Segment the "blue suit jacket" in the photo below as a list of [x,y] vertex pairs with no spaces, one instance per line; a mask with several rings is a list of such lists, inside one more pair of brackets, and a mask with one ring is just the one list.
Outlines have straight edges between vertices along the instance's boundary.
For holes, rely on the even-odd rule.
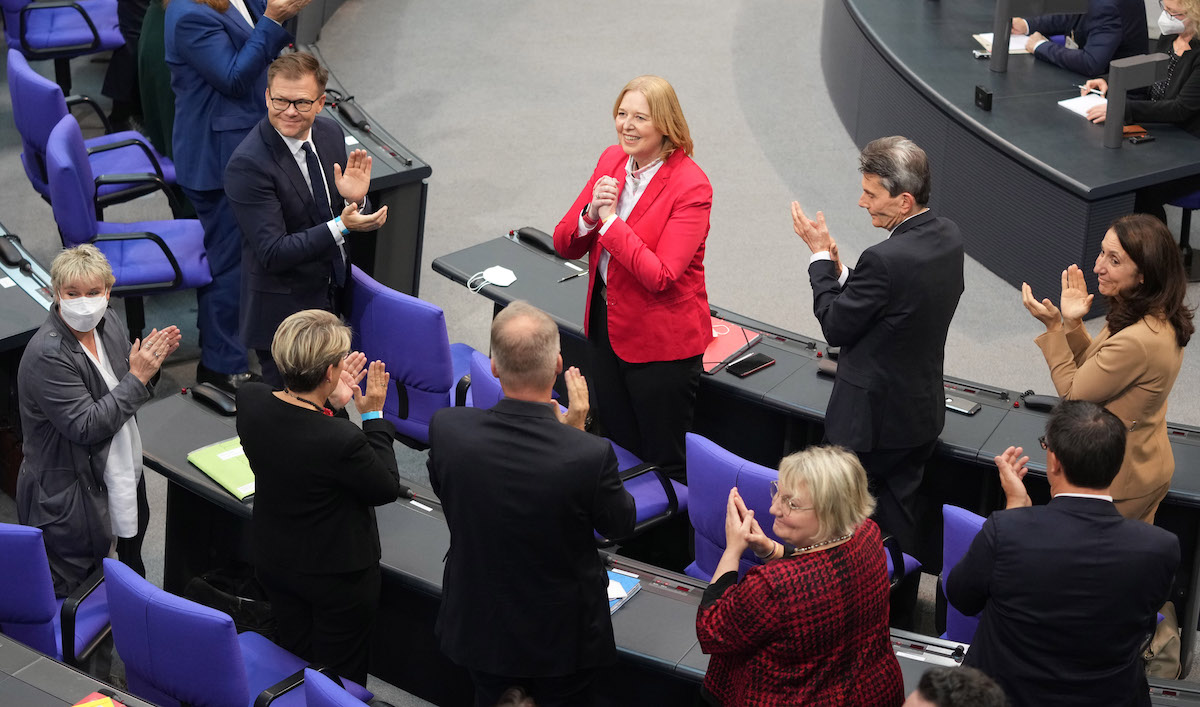
[[829,441],[858,452],[916,447],[938,438],[944,423],[943,357],[949,326],[964,287],[964,250],[959,230],[953,222],[927,211],[899,224],[888,239],[865,249],[843,287],[838,286],[836,270],[831,261],[816,261],[808,267],[814,295],[814,311],[828,344],[841,347],[836,377],[824,423]]
[[1142,0],[1091,0],[1087,14],[1052,14],[1027,19],[1030,33],[1039,32],[1046,36],[1062,34],[1073,36],[1080,49],[1070,49],[1052,42],[1045,42],[1036,49],[1036,57],[1088,77],[1095,77],[1107,73],[1111,60],[1146,53],[1149,45],[1145,9]]
[[[232,155],[225,172],[225,191],[242,231],[242,276],[240,329],[242,341],[251,348],[269,349],[276,329],[286,316],[307,308],[331,309],[329,282],[336,268],[347,267],[327,225],[329,216],[318,213],[316,203],[295,159],[278,132],[264,117]],[[335,216],[341,212],[343,199],[336,190],[333,169],[335,162],[345,168],[347,157],[343,131],[335,121],[318,117],[312,128],[311,139],[316,148],[329,188],[329,202]]]
[[221,190],[224,166],[247,133],[266,113],[264,96],[267,88],[266,68],[293,38],[280,25],[263,16],[266,0],[246,0],[247,7],[259,18],[253,29],[232,5],[222,14],[194,0],[175,0],[167,5],[165,23],[165,57],[170,70],[176,108],[173,138],[174,160],[180,185],[195,190]]

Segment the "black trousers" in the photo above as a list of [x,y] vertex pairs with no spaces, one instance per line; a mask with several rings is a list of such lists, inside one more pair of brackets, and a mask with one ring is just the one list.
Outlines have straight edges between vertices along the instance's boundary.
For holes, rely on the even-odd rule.
[[341,676],[365,685],[368,670],[369,638],[378,607],[380,594],[380,568],[376,564],[368,568],[352,572],[332,574],[305,574],[261,566],[256,568],[256,574],[266,593],[277,621],[281,646],[307,661],[329,667]]
[[475,707],[494,707],[509,687],[523,687],[539,707],[591,707],[595,702],[595,682],[598,672],[596,668],[590,668],[565,676],[538,678],[501,676],[474,670],[469,670],[475,689]]
[[686,484],[685,433],[691,429],[703,355],[678,360],[642,363],[626,362],[616,355],[611,346],[608,331],[604,284],[598,280],[594,285],[589,320],[589,337],[593,345],[592,369],[584,372],[597,410],[597,417],[605,435],[646,462],[657,463],[668,476]]
[[141,553],[144,538],[148,528],[149,518],[149,509],[145,479],[143,471],[143,476],[139,481],[137,488],[138,529],[136,535],[130,538],[116,538],[116,550],[118,559],[143,577],[147,576]]
[[873,518],[884,533],[893,535],[899,542],[902,549],[911,554],[917,546],[917,528],[918,522],[917,491],[923,479],[924,465],[932,455],[937,443],[936,439],[928,443],[912,448],[856,452],[867,473],[869,489],[876,500],[876,508]]
[[272,356],[270,349],[254,349],[260,365],[263,382],[271,386],[275,389],[282,390],[285,386],[277,365]]

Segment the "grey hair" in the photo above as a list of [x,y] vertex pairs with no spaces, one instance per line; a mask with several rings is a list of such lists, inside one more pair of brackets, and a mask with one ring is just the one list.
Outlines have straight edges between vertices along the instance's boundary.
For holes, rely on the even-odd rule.
[[552,385],[557,375],[557,360],[560,345],[558,328],[552,319],[542,311],[522,300],[516,300],[504,308],[493,320],[490,339],[492,358],[502,383],[517,388],[540,388]]
[[931,188],[931,175],[926,153],[912,141],[902,136],[891,136],[877,139],[865,146],[860,154],[860,172],[865,175],[875,175],[892,198],[904,193],[910,193],[917,205],[923,207],[929,202]]

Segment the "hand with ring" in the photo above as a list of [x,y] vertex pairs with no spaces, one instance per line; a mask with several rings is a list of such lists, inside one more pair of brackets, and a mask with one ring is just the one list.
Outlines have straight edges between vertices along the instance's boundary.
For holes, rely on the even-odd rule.
[[162,364],[167,357],[179,347],[181,335],[177,326],[168,326],[162,330],[154,329],[145,337],[134,341],[129,352],[129,372],[145,385],[158,373]]

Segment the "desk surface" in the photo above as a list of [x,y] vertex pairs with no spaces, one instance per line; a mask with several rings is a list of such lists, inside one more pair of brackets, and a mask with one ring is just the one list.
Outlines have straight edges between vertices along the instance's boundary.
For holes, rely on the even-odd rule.
[[[721,394],[758,403],[782,413],[809,421],[823,421],[833,379],[817,374],[817,364],[826,349],[825,343],[714,307],[716,316],[766,333],[753,348],[776,358],[776,364],[748,377],[740,379],[724,370],[700,377],[702,387],[718,390]],[[460,283],[489,266],[500,264],[512,270],[518,278],[508,287],[485,286],[479,293],[501,306],[517,298],[546,309],[563,331],[583,337],[582,317],[587,289],[586,276],[559,283],[564,273],[574,272],[563,261],[501,236],[433,260],[434,271]],[[980,404],[980,410],[970,417],[947,409],[945,426],[939,440],[939,454],[959,460],[990,467],[993,458],[1010,445],[1022,446],[1031,457],[1031,468],[1044,472],[1044,454],[1037,441],[1043,430],[1046,415],[1015,406],[1019,393],[947,377],[947,394]],[[1172,445],[1177,469],[1167,498],[1172,502],[1200,508],[1200,431],[1183,426],[1172,426]]]
[[24,707],[60,707],[74,704],[91,693],[104,689],[129,707],[152,707],[150,703],[134,698],[92,678],[75,669],[53,660],[5,636],[0,634],[0,704]]
[[[971,35],[992,30],[994,3],[989,0],[922,1],[872,0],[831,0],[844,3],[852,18],[885,59],[940,109],[998,149],[1068,189],[1089,199],[1097,199],[1200,172],[1200,141],[1180,128],[1164,124],[1147,124],[1157,141],[1135,146],[1125,143],[1121,149],[1103,148],[1103,128],[1057,105],[1057,101],[1079,95],[1075,86],[1086,78],[1026,55],[1011,55],[1006,73],[992,72],[987,61],[973,59],[972,50],[981,48]],[[984,112],[973,104],[977,84],[993,92],[993,110]],[[987,173],[986,165],[980,165],[981,176]]]

